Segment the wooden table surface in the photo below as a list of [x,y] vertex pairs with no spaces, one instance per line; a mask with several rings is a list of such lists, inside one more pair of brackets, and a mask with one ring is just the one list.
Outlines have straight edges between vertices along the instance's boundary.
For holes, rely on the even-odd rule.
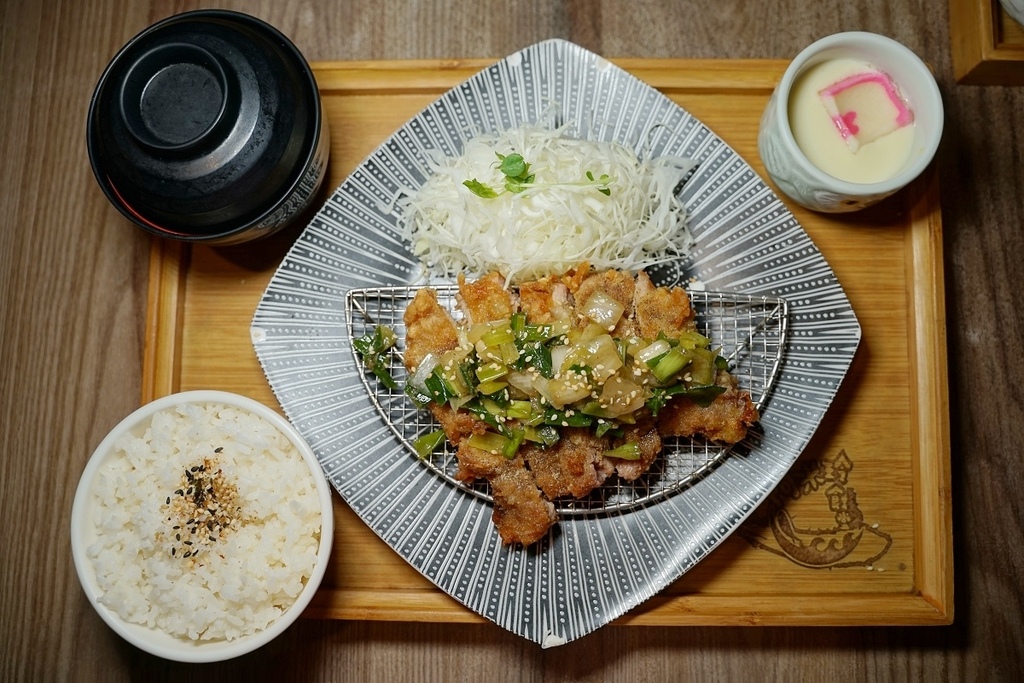
[[[0,188],[0,631],[0,680],[149,680],[158,678],[320,680],[911,680],[1014,680],[1024,667],[1024,457],[1024,315],[1024,266],[1024,88],[955,85],[951,69],[948,7],[941,0],[816,2],[810,0],[585,2],[581,0],[389,2],[237,0],[216,4],[191,0],[6,0],[0,4]],[[607,627],[562,648],[543,650],[492,625],[301,620],[279,639],[253,654],[219,665],[184,666],[151,657],[126,644],[101,622],[81,591],[72,566],[68,529],[72,497],[87,457],[110,427],[139,405],[150,241],[111,208],[92,177],[84,143],[85,115],[95,82],[116,50],[147,25],[179,11],[217,6],[255,14],[286,32],[310,60],[500,57],[543,38],[563,37],[610,57],[788,58],[820,36],[844,30],[870,30],[899,39],[934,66],[946,104],[946,130],[939,159],[944,235],[953,474],[956,618],[952,626],[911,628]]]

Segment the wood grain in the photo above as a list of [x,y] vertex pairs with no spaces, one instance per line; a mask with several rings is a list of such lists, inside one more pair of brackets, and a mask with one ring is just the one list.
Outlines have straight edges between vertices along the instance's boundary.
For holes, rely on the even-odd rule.
[[[629,4],[565,0],[506,3],[457,0],[382,3],[158,0],[8,0],[0,5],[0,142],[0,221],[0,454],[0,680],[131,680],[194,679],[595,681],[672,680],[1015,680],[1024,665],[1024,504],[1023,420],[1024,258],[1024,139],[1019,130],[1024,93],[1019,87],[958,86],[953,76],[949,14],[944,2],[857,0],[841,3],[639,0]],[[141,390],[150,242],[110,207],[91,176],[83,139],[85,114],[94,84],[115,50],[145,26],[174,12],[215,6],[248,11],[282,28],[312,60],[497,58],[541,38],[566,36],[611,57],[788,59],[817,36],[858,28],[887,34],[909,46],[936,68],[946,107],[946,132],[937,165],[942,193],[945,293],[948,340],[957,616],[953,626],[899,629],[610,627],[559,650],[540,650],[488,624],[302,620],[275,642],[248,657],[216,666],[189,667],[163,662],[130,648],[102,624],[84,598],[72,569],[67,533],[72,493],[90,451],[112,425],[136,406]]]
[[[820,625],[949,623],[953,614],[944,304],[941,235],[936,174],[931,172],[890,202],[891,208],[829,218],[792,206],[799,221],[831,262],[857,312],[864,335],[861,350],[838,401],[846,406],[830,411],[797,468],[766,507],[783,510],[805,529],[837,527],[825,491],[853,491],[856,509],[871,518],[856,527],[860,542],[849,555],[829,562],[827,572],[795,564],[770,528],[770,514],[758,515],[700,565],[648,603],[622,619],[622,623],[668,625]],[[292,236],[253,247],[209,249],[154,240],[142,401],[179,391],[211,387],[241,393],[276,406],[275,399],[255,357],[247,332],[252,315]],[[334,143],[327,187],[337,187],[353,167],[423,106],[485,65],[487,61],[313,62]],[[310,615],[337,618],[480,622],[480,618],[439,592],[395,554],[339,500],[332,566],[311,607]],[[741,155],[760,169],[756,143],[757,122],[786,63],[768,60],[672,60],[626,59],[616,61],[699,117]],[[820,488],[807,482],[840,454],[848,458],[852,471]],[[821,490],[798,503],[792,491],[809,487]],[[873,398],[882,392],[888,399],[883,406]]]
[[1011,18],[997,0],[949,0],[952,59],[955,77],[958,83],[974,85],[1024,85],[1024,27]]

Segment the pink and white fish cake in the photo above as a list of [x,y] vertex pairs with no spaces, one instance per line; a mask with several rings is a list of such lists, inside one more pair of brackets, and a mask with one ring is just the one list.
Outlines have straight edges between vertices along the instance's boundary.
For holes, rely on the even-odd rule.
[[912,123],[914,119],[913,113],[902,98],[896,85],[888,75],[879,71],[871,70],[849,76],[819,91],[819,95],[837,130],[853,153],[857,153],[860,147]]

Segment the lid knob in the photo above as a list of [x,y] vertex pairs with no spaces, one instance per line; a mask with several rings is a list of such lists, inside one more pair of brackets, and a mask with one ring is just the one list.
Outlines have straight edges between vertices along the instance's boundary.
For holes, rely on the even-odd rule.
[[158,46],[146,52],[129,68],[121,89],[120,110],[127,130],[141,144],[155,151],[168,152],[186,152],[222,141],[230,129],[236,114],[237,100],[223,67],[215,56],[201,46],[185,43],[171,43]]

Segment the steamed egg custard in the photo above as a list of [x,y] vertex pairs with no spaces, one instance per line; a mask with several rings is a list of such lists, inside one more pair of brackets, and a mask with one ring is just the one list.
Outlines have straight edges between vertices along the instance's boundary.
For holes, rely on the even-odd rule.
[[788,105],[790,126],[798,146],[811,163],[835,178],[855,183],[875,183],[884,181],[898,174],[910,159],[915,135],[913,112],[903,99],[898,85],[886,74],[864,61],[847,58],[825,60],[809,68],[796,79]]

